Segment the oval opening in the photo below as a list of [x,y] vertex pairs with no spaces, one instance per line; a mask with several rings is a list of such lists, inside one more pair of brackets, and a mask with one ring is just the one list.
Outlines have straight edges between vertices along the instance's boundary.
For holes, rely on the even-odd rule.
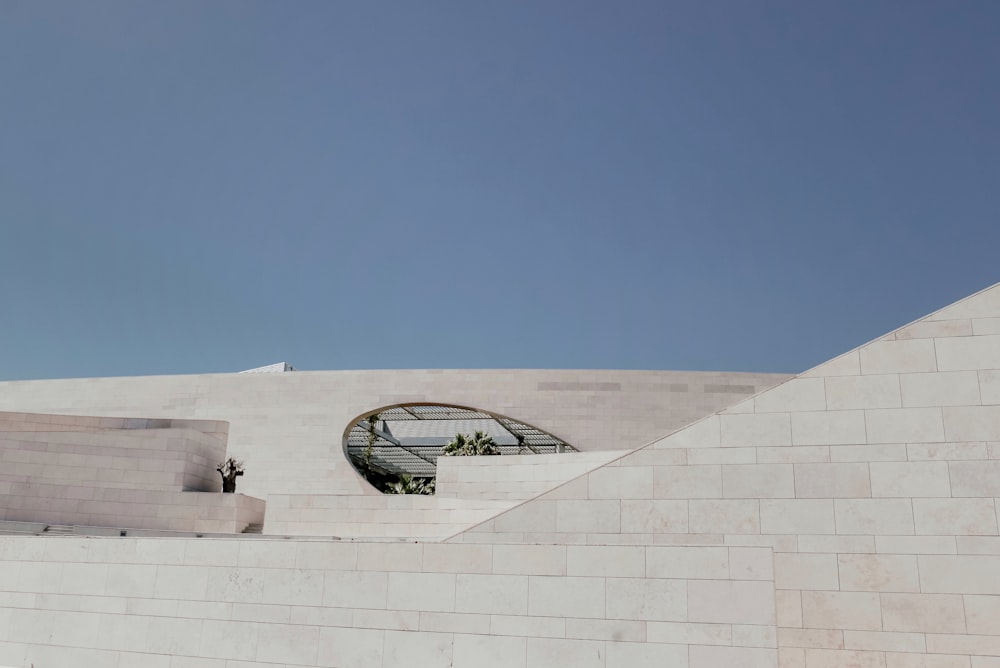
[[389,406],[363,414],[350,425],[344,436],[345,454],[356,470],[375,488],[384,493],[433,494],[438,456],[448,456],[447,450],[455,456],[478,454],[511,455],[550,454],[576,450],[572,446],[549,433],[516,419],[481,409],[443,404],[415,403]]

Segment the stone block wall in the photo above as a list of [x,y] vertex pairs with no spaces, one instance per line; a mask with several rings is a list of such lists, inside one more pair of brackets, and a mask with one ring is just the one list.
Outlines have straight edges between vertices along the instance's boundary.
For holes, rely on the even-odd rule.
[[485,499],[467,499],[445,498],[432,495],[295,495],[272,494],[267,502],[267,514],[263,533],[270,535],[316,536],[333,536],[347,538],[419,538],[425,540],[440,540],[458,533],[511,507],[514,502]]
[[994,668],[1000,661],[1000,394],[997,390],[1000,362],[1000,288],[994,287],[788,381],[521,505],[455,539],[468,543],[769,546],[774,552],[778,655],[781,668],[872,667]]
[[232,539],[0,538],[0,665],[171,668],[360,667],[665,668],[998,668],[1000,648],[1000,287],[995,286],[560,485],[444,542],[405,542]]
[[120,668],[380,667],[627,668],[707,668],[774,665],[775,609],[770,548],[689,547],[514,546],[203,539],[25,538],[0,536],[0,665]]
[[591,451],[541,455],[523,455],[495,457],[442,457],[438,459],[436,495],[440,497],[471,499],[488,499],[522,501],[535,496],[619,457],[622,453],[614,451]]

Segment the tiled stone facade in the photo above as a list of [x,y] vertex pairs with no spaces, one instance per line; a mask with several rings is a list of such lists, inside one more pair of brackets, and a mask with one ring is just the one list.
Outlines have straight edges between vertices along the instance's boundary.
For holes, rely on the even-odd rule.
[[[0,665],[198,668],[464,666],[624,668],[997,668],[1000,664],[1000,326],[1000,286],[996,286],[611,461],[441,542],[72,538],[0,537]],[[538,383],[596,383],[566,375]],[[5,402],[16,403],[16,393],[8,387]]]

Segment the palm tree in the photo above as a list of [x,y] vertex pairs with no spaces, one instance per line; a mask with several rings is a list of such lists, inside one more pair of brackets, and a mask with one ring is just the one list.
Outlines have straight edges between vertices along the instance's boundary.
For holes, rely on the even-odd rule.
[[459,433],[447,444],[442,448],[442,454],[446,456],[468,456],[491,455],[501,455],[500,451],[490,435],[478,430],[471,436]]

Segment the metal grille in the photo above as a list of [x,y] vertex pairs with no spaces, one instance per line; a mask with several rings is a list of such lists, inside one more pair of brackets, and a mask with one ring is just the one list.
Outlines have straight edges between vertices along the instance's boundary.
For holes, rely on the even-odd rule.
[[[561,440],[534,427],[509,418],[478,411],[443,405],[409,405],[386,409],[377,413],[376,438],[372,447],[372,466],[387,473],[406,474],[416,477],[432,477],[436,475],[436,463],[443,447],[458,433],[470,434],[477,429],[491,435],[502,455],[552,453],[576,450]],[[350,430],[347,440],[348,453],[357,466],[362,461],[369,438],[369,422],[364,418]],[[415,423],[418,421],[438,421],[440,426]]]

